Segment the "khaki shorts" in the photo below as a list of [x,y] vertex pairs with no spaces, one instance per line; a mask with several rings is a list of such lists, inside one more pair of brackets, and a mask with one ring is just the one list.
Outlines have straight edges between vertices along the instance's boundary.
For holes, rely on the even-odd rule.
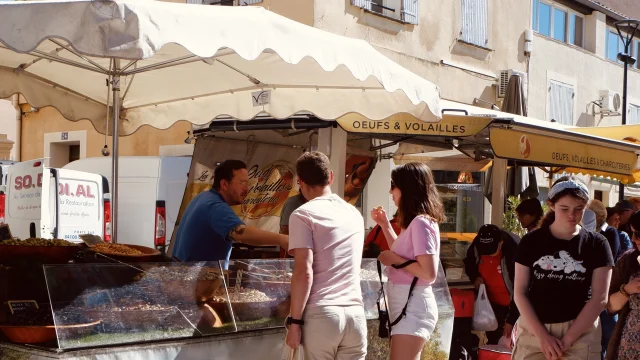
[[[574,343],[571,348],[564,352],[561,360],[601,360],[601,329],[598,317],[593,324],[580,338],[578,338]],[[545,357],[540,348],[540,343],[524,319],[520,317],[517,323],[517,333],[516,340],[511,359],[514,360],[545,360]],[[551,324],[543,324],[550,334],[561,339],[574,321]]]

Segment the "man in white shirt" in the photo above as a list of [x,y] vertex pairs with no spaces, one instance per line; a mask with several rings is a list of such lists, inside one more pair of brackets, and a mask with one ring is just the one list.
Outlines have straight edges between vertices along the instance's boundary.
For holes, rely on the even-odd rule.
[[364,219],[357,209],[330,191],[333,179],[328,157],[320,152],[310,152],[302,155],[297,161],[296,168],[302,194],[308,201],[293,212],[289,220],[289,253],[295,257],[291,293],[291,315],[287,321],[290,327],[286,342],[291,348],[297,348],[302,343],[306,359],[322,360],[327,359],[356,360],[365,359],[367,346],[367,326],[360,286],[360,271],[364,241]]

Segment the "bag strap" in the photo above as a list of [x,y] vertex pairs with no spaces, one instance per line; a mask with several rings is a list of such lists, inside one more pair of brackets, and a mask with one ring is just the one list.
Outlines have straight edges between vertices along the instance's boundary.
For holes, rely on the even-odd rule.
[[[390,331],[393,326],[398,324],[406,315],[406,312],[408,305],[409,300],[417,283],[418,279],[417,277],[414,277],[410,286],[407,301],[400,314],[394,321],[388,324]],[[382,280],[382,276],[381,263],[377,261],[378,272],[381,284],[381,295],[384,299],[386,307],[386,298],[384,295]],[[401,269],[410,265],[417,262],[416,260],[409,260],[399,265],[392,264],[392,267],[396,269]],[[377,304],[380,311],[380,301],[379,298]]]

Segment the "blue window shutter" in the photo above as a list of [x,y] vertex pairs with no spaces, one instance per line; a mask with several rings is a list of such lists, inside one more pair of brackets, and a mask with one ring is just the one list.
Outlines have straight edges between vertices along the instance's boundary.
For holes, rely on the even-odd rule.
[[402,0],[402,8],[401,12],[403,21],[410,24],[418,24],[419,6],[419,0]]
[[488,0],[462,0],[462,27],[461,40],[465,42],[483,47],[487,47],[488,43]]

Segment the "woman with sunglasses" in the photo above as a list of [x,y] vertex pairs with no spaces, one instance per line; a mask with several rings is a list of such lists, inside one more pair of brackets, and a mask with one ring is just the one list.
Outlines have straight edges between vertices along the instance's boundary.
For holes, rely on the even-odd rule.
[[[420,163],[408,163],[393,170],[391,176],[391,186],[390,193],[398,210],[398,220],[401,230],[399,236],[394,232],[385,212],[381,207],[371,210],[372,219],[381,227],[390,249],[381,253],[377,259],[386,266],[388,278],[387,289],[389,304],[389,318],[393,321],[400,318],[399,322],[391,328],[391,360],[419,359],[422,349],[434,330],[438,318],[436,301],[431,286],[435,282],[439,263],[440,239],[438,224],[445,220],[443,205],[433,179],[432,171],[425,165]],[[417,261],[400,269],[392,267],[404,264],[409,260]],[[411,297],[409,293],[414,277],[418,279]],[[406,316],[400,317],[406,303]]]
[[612,276],[609,299],[607,310],[610,314],[619,314],[618,322],[608,346],[606,359],[611,360],[615,359],[622,360],[638,359],[640,351],[640,309],[640,265],[639,261],[640,251],[640,212],[636,212],[630,217],[629,222],[632,232],[633,249],[623,254],[616,264]]
[[589,200],[589,192],[585,184],[576,178],[566,176],[557,180],[550,190],[548,203],[550,210],[543,219],[540,227],[524,236],[516,254],[514,293],[515,301],[520,313],[516,342],[512,356],[512,360],[535,359],[564,359],[597,360],[601,359],[601,328],[599,322],[599,315],[606,305],[610,278],[614,262],[607,240],[600,234],[584,229],[580,224]]

